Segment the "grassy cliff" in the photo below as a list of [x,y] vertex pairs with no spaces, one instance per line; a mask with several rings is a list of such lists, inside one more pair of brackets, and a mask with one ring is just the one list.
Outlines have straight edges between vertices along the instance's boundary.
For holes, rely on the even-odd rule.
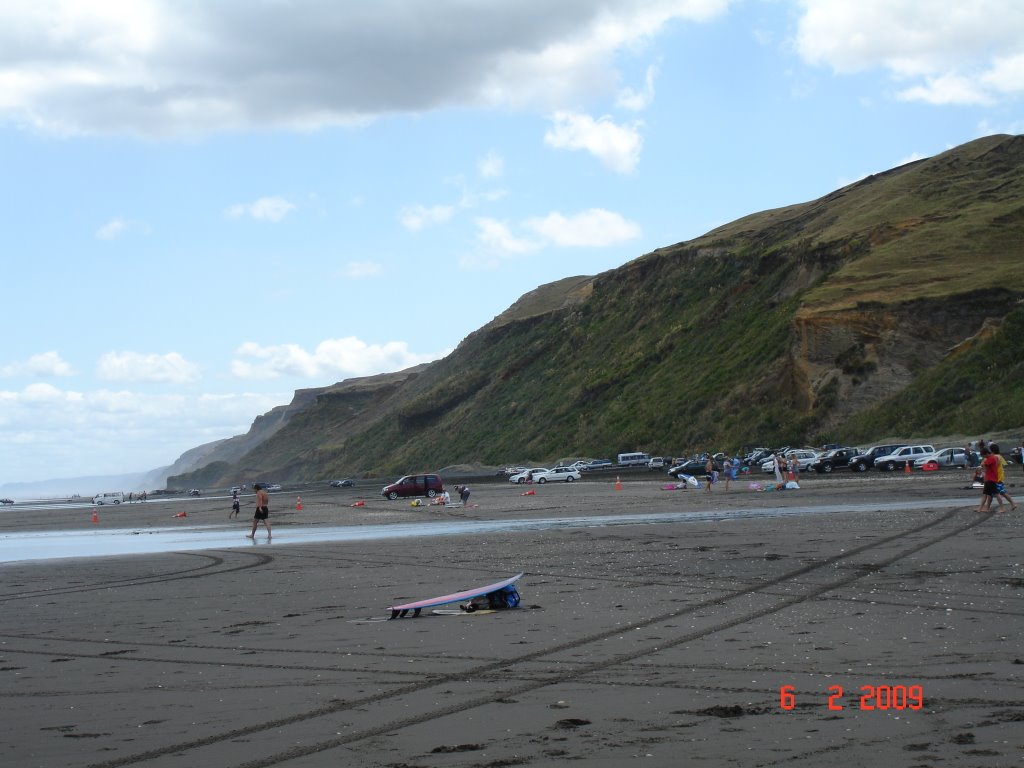
[[874,435],[964,430],[965,434],[1023,425],[1020,334],[1024,275],[1024,137],[994,136],[873,176],[814,201],[748,216],[691,241],[663,248],[597,277],[574,277],[537,289],[465,340],[451,355],[379,391],[320,397],[222,475],[224,481],[247,474],[304,480],[359,473],[387,474],[473,462],[494,464],[575,455],[609,456],[628,449],[673,454],[702,449],[824,440],[870,440]]

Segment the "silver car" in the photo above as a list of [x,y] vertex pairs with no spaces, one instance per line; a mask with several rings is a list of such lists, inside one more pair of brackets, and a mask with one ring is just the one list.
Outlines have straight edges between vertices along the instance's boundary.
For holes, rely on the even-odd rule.
[[966,467],[968,464],[967,456],[964,448],[956,447],[948,447],[935,452],[931,454],[927,454],[914,460],[913,465],[916,468],[921,468],[926,464],[933,461],[940,467]]

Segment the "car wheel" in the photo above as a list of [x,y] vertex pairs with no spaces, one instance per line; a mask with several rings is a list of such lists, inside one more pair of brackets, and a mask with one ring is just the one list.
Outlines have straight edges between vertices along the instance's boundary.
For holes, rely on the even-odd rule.
[[432,498],[436,495],[436,491],[433,489],[428,489],[427,494],[428,498]]
[[566,477],[566,482],[574,482],[575,480],[575,478],[571,475]]
[[516,480],[516,484],[522,484],[524,483],[524,479],[523,478],[519,478]]
[[896,465],[894,461],[888,461],[885,466],[886,470],[889,471],[894,471],[896,467]]
[[855,467],[856,471],[860,472],[864,472],[868,469],[867,464],[862,462],[855,465]]
[[116,505],[118,505],[120,502],[116,500],[113,503]]
[[829,474],[833,471],[833,465],[830,463],[828,463],[823,465],[822,470],[824,473]]
[[540,484],[545,484],[546,482],[546,478],[542,477],[537,482]]
[[388,494],[388,498],[391,500],[395,500],[399,497],[398,496],[397,492],[393,491]]

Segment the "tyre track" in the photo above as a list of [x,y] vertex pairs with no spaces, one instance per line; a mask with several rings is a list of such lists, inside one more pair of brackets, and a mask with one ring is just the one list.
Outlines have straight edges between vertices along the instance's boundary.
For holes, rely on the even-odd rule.
[[[578,648],[713,607],[721,607],[744,596],[755,594],[858,555],[926,531],[947,521],[960,512],[954,509],[919,526],[887,536],[822,560],[815,561],[762,583],[675,610],[509,658],[503,658],[466,670],[436,675],[419,682],[352,700],[335,699],[320,707],[273,720],[102,762],[92,763],[86,768],[119,768],[228,741],[397,698]],[[574,679],[700,639],[768,616],[858,581],[926,548],[962,533],[988,520],[992,514],[987,514],[902,549],[894,555],[854,568],[852,572],[760,609],[752,610],[671,639],[649,642],[631,651],[611,655],[604,659],[583,663],[571,670],[562,670],[538,680],[522,681],[487,694],[473,697],[417,715],[390,720],[379,725],[239,764],[236,768],[265,768],[473,709]]]
[[212,569],[224,564],[225,558],[201,553],[189,552],[180,552],[175,554],[199,558],[212,561],[195,567],[150,576],[108,580],[87,585],[73,586],[44,590],[31,590],[15,593],[0,595],[0,603],[23,599],[33,599],[107,589],[129,587],[225,574],[266,565],[274,560],[274,556],[261,553],[240,552],[232,553],[254,558],[255,561],[214,571]]

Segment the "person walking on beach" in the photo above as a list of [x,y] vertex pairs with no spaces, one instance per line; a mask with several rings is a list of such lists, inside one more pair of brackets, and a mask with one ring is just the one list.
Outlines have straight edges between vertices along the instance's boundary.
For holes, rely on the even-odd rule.
[[229,520],[233,517],[237,518],[240,511],[240,505],[239,490],[232,490],[232,509],[230,514],[229,512]]
[[738,457],[734,455],[733,459],[725,461],[725,468],[724,472],[725,476],[725,490],[729,491],[730,481],[736,480],[741,463]]
[[262,521],[267,530],[268,538],[271,538],[271,527],[269,523],[269,498],[267,493],[259,483],[254,486],[256,493],[256,509],[253,520],[251,533],[246,536],[248,538],[254,538],[259,522]]
[[1005,492],[1005,468],[1008,462],[1001,454],[998,444],[994,443],[990,443],[989,449],[992,454],[996,456],[998,463],[997,469],[996,496],[999,507],[999,512],[1003,513],[1003,499],[1010,504],[1011,511],[1016,511],[1016,505],[1012,498]]
[[710,493],[712,489],[712,485],[715,480],[715,465],[713,457],[709,454],[705,467],[705,479],[706,481],[705,492]]
[[456,486],[456,489],[459,495],[462,505],[464,508],[468,506],[468,500],[470,496],[470,489],[465,484],[460,486]]
[[777,451],[773,456],[773,467],[777,485],[780,485],[784,483],[784,479],[782,470],[785,465],[785,459]]
[[998,470],[999,464],[998,457],[990,452],[987,446],[982,446],[980,450],[982,455],[981,466],[983,473],[983,485],[981,501],[977,513],[989,513],[993,497],[997,495]]

